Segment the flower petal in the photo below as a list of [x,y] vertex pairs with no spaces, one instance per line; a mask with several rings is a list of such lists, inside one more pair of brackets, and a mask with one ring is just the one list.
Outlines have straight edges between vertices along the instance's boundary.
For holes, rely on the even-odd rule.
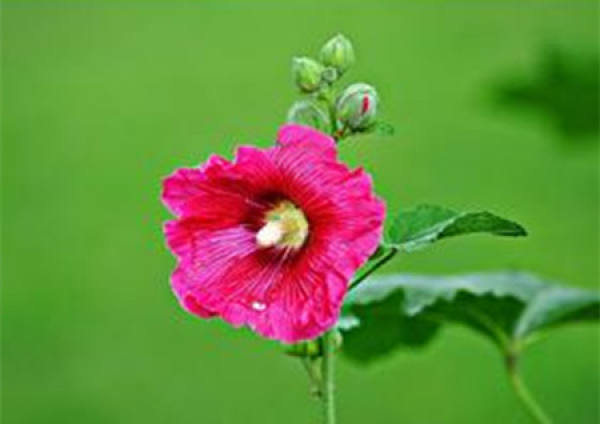
[[286,124],[279,129],[277,137],[277,141],[280,146],[301,146],[303,145],[309,148],[319,151],[328,158],[336,158],[336,143],[333,138],[311,127],[295,124]]
[[162,197],[163,202],[172,213],[176,215],[180,215],[184,204],[190,200],[204,192],[203,187],[207,180],[209,175],[229,167],[231,164],[219,156],[213,155],[207,161],[205,165],[200,168],[180,168],[164,179]]

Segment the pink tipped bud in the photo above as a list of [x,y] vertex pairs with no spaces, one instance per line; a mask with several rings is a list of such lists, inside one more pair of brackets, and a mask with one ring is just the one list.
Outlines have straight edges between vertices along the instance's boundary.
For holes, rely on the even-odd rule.
[[337,119],[344,125],[356,131],[362,130],[366,129],[375,123],[378,98],[377,92],[372,86],[362,83],[355,83],[346,88],[337,101],[336,107]]

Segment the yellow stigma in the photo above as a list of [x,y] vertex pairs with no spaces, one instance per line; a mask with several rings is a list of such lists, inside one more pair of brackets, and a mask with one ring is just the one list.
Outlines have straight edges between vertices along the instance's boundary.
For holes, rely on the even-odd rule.
[[281,201],[273,208],[265,214],[265,224],[256,234],[256,241],[259,247],[283,247],[300,248],[304,243],[309,231],[309,225],[303,212],[289,201]]

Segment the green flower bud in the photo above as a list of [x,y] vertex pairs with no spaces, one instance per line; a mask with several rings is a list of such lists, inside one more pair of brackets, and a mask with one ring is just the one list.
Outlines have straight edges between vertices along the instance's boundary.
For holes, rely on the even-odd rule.
[[343,337],[342,333],[338,330],[336,329],[333,334],[333,340],[334,348],[335,350],[339,350],[342,346],[343,342]]
[[315,101],[304,99],[295,102],[290,108],[287,115],[287,122],[295,123],[312,127],[321,131],[327,133],[331,130],[331,121],[327,112],[317,105]]
[[292,72],[296,84],[303,92],[311,92],[315,91],[320,87],[322,79],[322,74],[324,67],[316,61],[307,57],[301,57],[297,58],[294,58],[292,62]]
[[340,75],[344,73],[355,61],[355,56],[352,44],[347,38],[340,34],[338,34],[329,40],[322,48],[320,54],[320,60],[324,65],[336,68]]
[[304,358],[316,358],[321,356],[322,352],[320,343],[318,339],[313,339],[315,340],[311,340],[291,345],[286,346],[285,353],[289,355]]
[[375,123],[378,98],[376,90],[370,85],[363,83],[355,83],[346,88],[337,101],[336,106],[336,115],[338,120],[344,125],[355,131],[364,130]]
[[338,79],[339,75],[337,70],[333,67],[326,67],[323,72],[322,75],[323,80],[329,82],[327,83],[332,83],[336,81]]

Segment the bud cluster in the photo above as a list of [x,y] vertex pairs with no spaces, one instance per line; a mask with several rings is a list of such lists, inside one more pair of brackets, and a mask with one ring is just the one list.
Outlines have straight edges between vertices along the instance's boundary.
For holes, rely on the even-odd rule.
[[301,92],[311,96],[295,102],[288,111],[287,121],[307,125],[331,134],[336,138],[340,138],[350,133],[367,131],[375,125],[378,100],[377,93],[373,86],[363,83],[354,83],[339,92],[335,90],[334,85],[339,79],[355,62],[355,56],[352,44],[344,35],[338,34],[325,43],[321,49],[317,60],[307,57],[295,57],[292,62],[292,71],[295,83]]

